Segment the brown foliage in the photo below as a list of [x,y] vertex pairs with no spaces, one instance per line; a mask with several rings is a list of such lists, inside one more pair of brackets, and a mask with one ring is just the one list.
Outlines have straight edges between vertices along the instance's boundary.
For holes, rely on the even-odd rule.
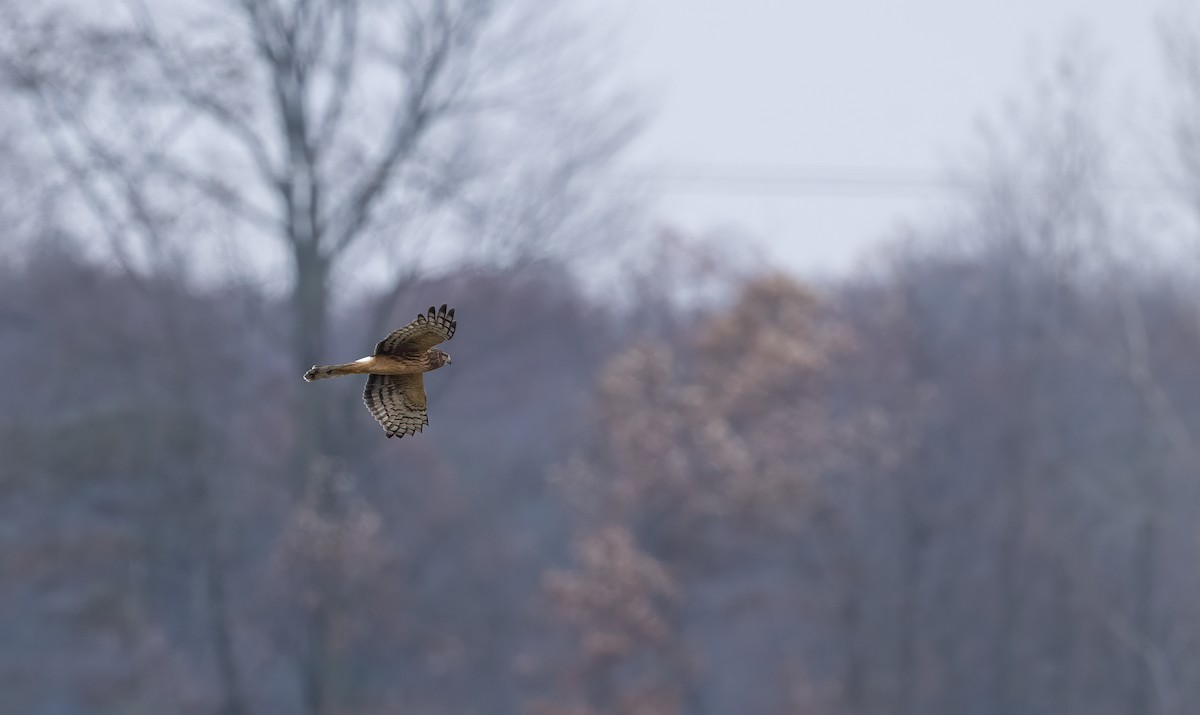
[[827,396],[837,364],[854,350],[854,340],[813,294],[784,276],[768,276],[749,283],[732,307],[704,321],[677,344],[642,342],[614,358],[601,372],[596,391],[594,449],[560,469],[554,477],[582,521],[574,542],[576,571],[552,573],[546,582],[546,593],[579,640],[572,688],[598,711],[671,713],[691,710],[705,654],[687,626],[697,583],[741,554],[774,549],[770,542],[795,533],[810,508],[810,492],[853,451],[852,419],[831,413]]

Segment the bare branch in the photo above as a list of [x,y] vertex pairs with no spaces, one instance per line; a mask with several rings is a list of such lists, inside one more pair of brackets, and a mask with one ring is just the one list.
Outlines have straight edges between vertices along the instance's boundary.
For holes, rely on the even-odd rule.
[[[451,30],[443,9],[439,14],[440,33],[428,57],[419,69],[420,75],[415,78],[401,107],[404,117],[396,123],[387,147],[367,174],[334,215],[337,227],[334,235],[332,248],[336,251],[344,249],[353,242],[369,219],[372,208],[381,194],[388,186],[398,164],[413,151],[436,111],[430,102],[430,94],[445,65],[452,42]],[[415,27],[409,37],[421,31]]]
[[196,189],[219,205],[260,228],[275,231],[279,229],[280,223],[278,217],[268,210],[256,205],[249,199],[232,188],[217,175],[194,171],[179,164],[159,159],[152,162],[152,168],[161,175],[190,186]]
[[[67,169],[67,175],[98,220],[101,228],[107,235],[116,260],[128,276],[140,287],[144,288],[144,283],[133,266],[133,261],[126,247],[126,223],[113,211],[108,200],[102,196],[91,180],[93,170],[77,161],[72,157],[70,149],[51,131],[46,131],[44,136],[56,160]],[[44,127],[51,127],[57,125],[47,105],[38,109]]]
[[156,27],[150,12],[140,0],[130,0],[140,32],[140,38],[146,48],[150,50],[165,78],[187,105],[213,119],[218,126],[233,136],[248,154],[263,180],[271,186],[278,186],[281,182],[280,172],[275,167],[266,142],[246,119],[238,115],[236,111],[222,102],[216,95],[207,92],[195,85],[188,58],[177,59],[162,41],[162,34]]
[[250,22],[251,33],[262,57],[271,65],[277,67],[283,64],[286,53],[283,48],[287,45],[285,26],[280,12],[274,11],[270,0],[238,0],[244,13]]
[[332,93],[326,103],[324,113],[319,121],[316,143],[319,153],[332,142],[335,137],[344,112],[357,57],[358,27],[357,0],[347,0],[341,7],[341,35],[336,59],[334,63],[332,81]]
[[1155,377],[1151,359],[1149,341],[1141,308],[1136,298],[1118,275],[1113,277],[1117,284],[1117,295],[1126,345],[1126,368],[1128,377],[1162,432],[1176,457],[1190,471],[1200,464],[1200,454],[1186,424],[1172,402]]

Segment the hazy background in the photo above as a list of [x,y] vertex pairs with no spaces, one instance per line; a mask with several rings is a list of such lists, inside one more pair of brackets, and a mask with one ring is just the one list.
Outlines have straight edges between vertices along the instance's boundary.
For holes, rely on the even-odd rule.
[[[925,3],[807,8],[795,3],[286,0],[0,3],[0,595],[0,711],[35,715],[513,713],[536,715],[787,713],[830,715],[1190,714],[1200,709],[1200,291],[1196,290],[1200,195],[1200,13],[1183,3]],[[362,380],[301,381],[308,366],[353,359],[433,303],[457,307],[453,365],[426,376],[431,424],[423,434],[388,441],[361,404]]]
[[898,7],[866,2],[821,6],[765,0],[735,3],[667,1],[650,3],[624,2],[603,3],[596,16],[623,29],[621,48],[612,58],[618,72],[649,91],[650,120],[629,154],[637,174],[648,177],[662,221],[699,234],[723,227],[750,236],[790,269],[808,273],[849,268],[862,251],[901,224],[942,210],[958,196],[949,172],[963,164],[981,121],[1001,113],[1006,102],[1020,93],[1030,73],[1046,67],[1071,43],[1089,44],[1101,66],[1108,93],[1102,100],[1121,107],[1106,119],[1105,129],[1139,154],[1123,159],[1119,173],[1145,181],[1157,178],[1145,155],[1161,151],[1161,121],[1168,105],[1158,28],[1166,11],[1180,3],[1070,0],[962,3],[945,0],[921,0]]

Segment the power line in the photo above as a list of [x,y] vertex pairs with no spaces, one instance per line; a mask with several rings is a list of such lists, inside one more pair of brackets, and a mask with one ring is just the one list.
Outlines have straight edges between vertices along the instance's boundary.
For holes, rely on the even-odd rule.
[[933,171],[877,167],[780,165],[775,166],[697,164],[681,164],[633,172],[633,177],[665,190],[706,193],[727,192],[752,194],[781,193],[808,195],[929,195],[965,188],[965,182],[955,181]]
[[[623,174],[628,179],[645,183],[662,192],[719,194],[820,196],[841,197],[926,198],[944,197],[980,186],[980,184],[929,169],[871,166],[771,165],[703,164],[665,164],[656,168],[636,169]],[[1099,188],[1105,192],[1132,194],[1141,199],[1164,199],[1170,196],[1169,188],[1144,180],[1103,182]]]

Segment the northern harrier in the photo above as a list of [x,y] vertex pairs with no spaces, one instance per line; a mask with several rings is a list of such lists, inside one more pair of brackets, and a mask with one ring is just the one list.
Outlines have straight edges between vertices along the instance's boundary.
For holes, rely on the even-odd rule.
[[451,363],[451,356],[434,346],[453,337],[456,327],[455,310],[444,304],[438,310],[433,307],[409,324],[395,331],[378,343],[371,357],[365,357],[350,363],[326,366],[313,366],[303,377],[307,381],[351,374],[368,374],[363,399],[369,411],[384,429],[388,438],[419,433],[428,422],[423,374]]

